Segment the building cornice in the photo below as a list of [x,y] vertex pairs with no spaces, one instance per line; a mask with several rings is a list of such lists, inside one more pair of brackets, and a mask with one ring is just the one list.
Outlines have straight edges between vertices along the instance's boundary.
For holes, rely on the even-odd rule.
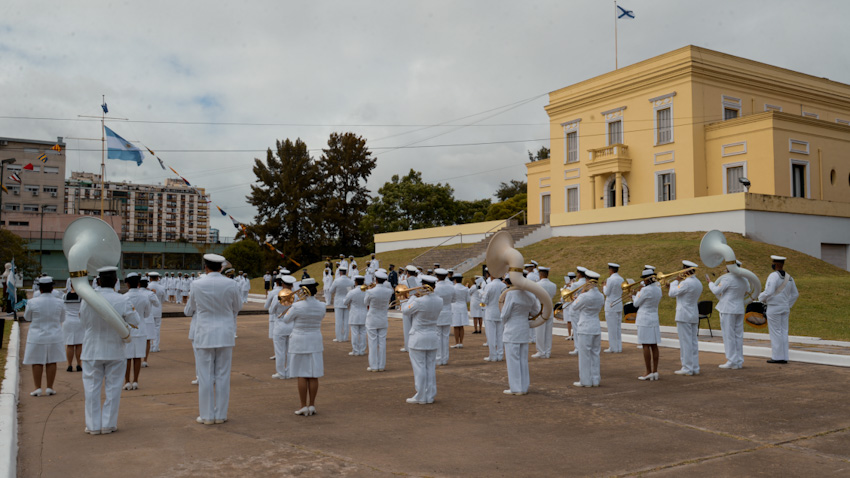
[[722,131],[723,129],[734,128],[744,125],[766,121],[783,122],[809,126],[846,133],[850,133],[850,126],[825,120],[811,118],[790,113],[775,111],[771,110],[724,121],[708,124],[704,127],[706,132],[717,131]]

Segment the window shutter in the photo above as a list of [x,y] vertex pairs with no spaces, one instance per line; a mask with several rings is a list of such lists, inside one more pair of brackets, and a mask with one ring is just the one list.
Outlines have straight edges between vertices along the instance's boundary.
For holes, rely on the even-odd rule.
[[656,180],[657,198],[657,202],[661,202],[664,200],[663,195],[663,175],[659,174],[656,174]]
[[673,173],[670,173],[670,181],[671,187],[670,196],[670,200],[675,200],[676,198],[676,189],[675,172],[671,172]]

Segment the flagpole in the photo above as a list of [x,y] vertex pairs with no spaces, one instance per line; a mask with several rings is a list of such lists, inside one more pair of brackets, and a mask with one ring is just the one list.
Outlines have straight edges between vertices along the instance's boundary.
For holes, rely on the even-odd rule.
[[617,2],[618,1],[614,0],[614,11],[615,13],[614,17],[615,35],[615,70],[618,69],[618,44],[617,19],[618,15],[617,6]]
[[[101,205],[100,218],[103,219],[104,213],[105,187],[105,146],[106,142],[105,135],[105,116],[106,112],[102,110],[102,115],[101,120],[102,126],[101,130],[102,134],[102,153],[101,176]],[[103,104],[105,104],[105,95],[102,95]]]

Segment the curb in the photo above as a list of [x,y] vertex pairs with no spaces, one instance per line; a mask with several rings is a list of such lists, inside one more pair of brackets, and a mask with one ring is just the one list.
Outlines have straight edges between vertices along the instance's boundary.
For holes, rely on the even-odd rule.
[[5,375],[0,392],[0,475],[12,477],[17,475],[16,464],[18,444],[17,439],[18,426],[17,417],[17,409],[20,374],[19,357],[20,335],[19,322],[13,322],[9,342],[7,348],[7,359],[5,369]]

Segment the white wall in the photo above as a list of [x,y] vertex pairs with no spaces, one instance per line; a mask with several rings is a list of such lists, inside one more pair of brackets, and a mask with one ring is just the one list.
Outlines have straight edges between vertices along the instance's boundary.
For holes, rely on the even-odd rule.
[[609,235],[624,234],[640,234],[670,232],[683,232],[704,231],[716,229],[726,232],[745,233],[745,220],[744,211],[733,211],[642,219],[578,225],[552,227],[552,237]]
[[[375,244],[376,253],[380,253],[390,251],[402,249],[426,247],[434,247],[440,245],[449,245],[458,244],[470,245],[484,239],[487,234],[481,233],[479,234],[467,234],[455,236],[449,240],[450,236],[445,236],[401,241],[379,242]],[[443,244],[443,241],[448,241]]]
[[[746,227],[748,237],[758,241],[790,248],[821,259],[821,243],[840,244],[850,244],[850,218],[833,217],[757,211],[746,211]],[[845,264],[844,268],[850,271],[850,264]]]

